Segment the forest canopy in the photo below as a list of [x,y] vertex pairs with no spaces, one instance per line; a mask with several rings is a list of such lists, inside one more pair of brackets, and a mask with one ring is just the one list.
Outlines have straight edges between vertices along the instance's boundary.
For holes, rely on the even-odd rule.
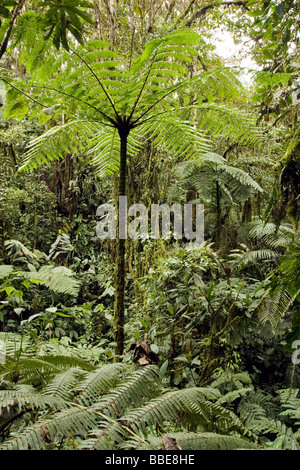
[[246,1],[174,0],[2,0],[0,7],[0,450],[238,450],[300,450],[300,379],[300,112],[300,5],[296,0],[252,0]]

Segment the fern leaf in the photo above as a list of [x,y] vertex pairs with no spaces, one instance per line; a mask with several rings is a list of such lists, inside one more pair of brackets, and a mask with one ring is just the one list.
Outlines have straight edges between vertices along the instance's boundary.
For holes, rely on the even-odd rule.
[[102,394],[111,388],[114,388],[119,378],[120,372],[122,369],[122,365],[118,363],[114,364],[109,364],[97,369],[96,371],[87,375],[85,379],[78,387],[79,393],[76,398],[77,402],[86,406],[98,401]]
[[7,277],[14,271],[14,267],[10,265],[0,265],[0,279],[3,279]]
[[63,266],[54,267],[52,266],[44,266],[37,272],[31,273],[27,273],[27,277],[39,280],[43,284],[44,284],[51,290],[58,293],[71,295],[72,296],[77,296],[79,292],[81,285],[80,281],[74,278],[74,273],[70,269]]
[[83,377],[87,373],[79,369],[72,367],[61,373],[56,375],[47,385],[43,392],[43,395],[49,395],[53,397],[59,397],[66,401],[71,401],[74,395],[74,390],[75,386],[78,386],[78,380]]
[[65,402],[59,397],[54,397],[44,396],[40,394],[34,393],[22,393],[16,390],[6,390],[4,391],[0,391],[0,415],[4,410],[8,410],[13,409],[16,413],[23,409],[28,410],[28,409],[37,410],[44,410],[50,408],[57,410],[58,409],[62,409],[66,407]]
[[0,450],[40,450],[45,449],[47,444],[57,441],[65,436],[70,436],[71,434],[80,435],[84,435],[91,429],[97,426],[97,417],[93,412],[88,409],[84,409],[73,407],[61,411],[51,416],[51,419],[43,419],[28,427],[15,437],[8,439],[4,444],[0,445]]
[[35,169],[39,165],[43,163],[49,164],[50,162],[64,158],[66,152],[70,153],[81,152],[84,148],[84,143],[89,142],[99,130],[99,124],[92,122],[88,122],[84,120],[79,120],[77,121],[72,121],[60,126],[56,126],[50,129],[42,135],[31,141],[21,163],[19,170],[30,169]]
[[107,395],[97,402],[96,409],[104,412],[110,416],[114,416],[118,417],[123,415],[125,411],[133,406],[137,406],[143,403],[146,399],[157,395],[160,385],[160,374],[159,369],[155,366],[146,366],[136,371],[132,375],[127,378],[125,382],[116,387],[115,391]]

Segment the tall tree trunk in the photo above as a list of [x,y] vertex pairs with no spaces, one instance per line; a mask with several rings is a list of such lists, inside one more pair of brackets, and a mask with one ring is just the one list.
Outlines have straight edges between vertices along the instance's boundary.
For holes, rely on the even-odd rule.
[[25,3],[25,0],[19,0],[13,11],[11,20],[9,25],[5,36],[1,45],[0,46],[0,60],[6,51],[13,27],[18,15],[20,12]]
[[129,68],[131,68],[133,55],[134,37],[135,33],[134,14],[134,0],[130,0],[130,26],[131,36],[130,55],[130,59]]
[[98,0],[94,0],[94,9],[95,15],[96,25],[98,37],[99,41],[100,40],[102,39],[101,30],[100,13],[99,4]]
[[215,240],[216,248],[218,249],[220,248],[221,240],[221,225],[222,227],[221,220],[221,203],[220,198],[221,200],[220,188],[219,183],[220,182],[216,181],[216,229]]
[[105,0],[104,1],[104,2],[107,12],[110,24],[109,36],[109,40],[112,46],[114,47],[115,43],[115,11],[114,4],[111,2],[113,1]]
[[[126,277],[125,256],[126,253],[125,248],[126,238],[120,238],[120,220],[119,207],[117,213],[117,237],[116,260],[114,276],[115,293],[114,310],[114,319],[113,323],[114,329],[114,340],[116,344],[115,350],[116,356],[117,361],[119,356],[123,354],[124,346],[124,334],[125,288]],[[126,166],[127,160],[127,145],[128,129],[119,129],[119,133],[121,142],[120,153],[119,187],[118,196],[125,196],[126,192],[126,176],[127,170]]]
[[154,27],[154,8],[156,0],[150,0],[149,20],[148,27],[148,31],[149,33],[153,33]]

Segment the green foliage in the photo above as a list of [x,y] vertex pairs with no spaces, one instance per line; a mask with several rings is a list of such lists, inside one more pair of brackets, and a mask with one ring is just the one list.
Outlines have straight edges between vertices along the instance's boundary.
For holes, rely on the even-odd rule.
[[[185,428],[185,422],[192,422],[201,429],[210,428],[210,416],[214,416],[214,429],[220,433],[209,432],[203,434],[213,446],[224,448],[240,448],[242,443],[248,448],[256,447],[250,441],[256,437],[247,431],[237,417],[231,412],[214,403],[219,396],[218,390],[211,388],[194,388],[170,392],[162,390],[159,370],[154,366],[148,366],[132,371],[123,364],[117,363],[100,367],[90,372],[72,367],[48,377],[46,384],[39,390],[29,385],[11,385],[5,378],[5,390],[1,391],[2,403],[2,432],[9,429],[11,425],[6,413],[10,410],[15,413],[14,426],[14,433],[2,442],[1,449],[54,449],[63,442],[67,443],[69,438],[78,436],[80,448],[97,449],[117,449],[125,446],[138,447],[143,443],[153,448],[153,433],[156,425],[164,426],[164,422],[173,421],[175,426],[182,432]],[[31,415],[30,423],[18,430],[18,415],[21,422],[24,412]],[[243,440],[223,433],[231,429],[245,436]],[[181,440],[200,438],[194,434],[189,434],[186,429]],[[160,448],[158,441],[155,448]]]
[[[2,449],[37,449],[168,450],[171,444],[184,450],[277,449],[299,449],[299,372],[297,343],[300,339],[299,278],[299,33],[299,6],[294,0],[262,1],[199,5],[194,2],[116,2],[60,1],[30,2],[3,0],[0,9],[0,285],[0,445]],[[124,278],[113,274],[118,261],[118,241],[97,239],[95,213],[100,203],[117,201],[119,179],[127,181],[126,194],[129,202],[156,203],[205,204],[205,243],[196,250],[191,250],[171,232],[167,240],[141,239],[125,241]],[[239,72],[239,57],[226,60],[217,56],[212,41],[218,36],[220,27],[229,29],[244,56],[251,57],[260,67],[251,77]],[[124,349],[116,350],[116,325],[112,306],[121,286],[127,286],[123,307],[125,340]],[[126,173],[120,173],[120,145],[127,135]]]
[[91,2],[79,0],[75,1],[63,0],[59,2],[59,5],[55,2],[51,0],[47,0],[42,3],[45,8],[44,20],[45,28],[49,28],[47,32],[44,35],[44,39],[47,39],[53,35],[53,43],[58,50],[61,44],[66,50],[69,50],[69,46],[67,36],[68,31],[74,36],[79,43],[83,43],[83,34],[84,21],[93,24],[93,20],[89,14],[83,9],[90,9],[94,7]]
[[[299,448],[299,434],[297,430],[297,420],[299,416],[298,390],[289,389],[281,390],[276,399],[267,393],[255,392],[251,386],[243,389],[243,384],[249,384],[249,378],[246,374],[220,375],[210,387],[192,387],[180,390],[164,388],[160,371],[156,366],[135,367],[119,363],[103,365],[93,368],[87,363],[76,364],[76,359],[65,357],[50,356],[40,359],[30,357],[1,366],[1,408],[0,413],[2,437],[1,449],[54,449],[74,448],[100,450],[133,449],[145,450],[164,449],[167,440],[172,437],[182,450],[224,449]],[[14,385],[9,374],[10,369],[15,371]],[[287,418],[294,421],[293,427],[284,423]],[[45,361],[51,366],[47,372]],[[235,412],[229,408],[235,404]],[[193,425],[193,431],[188,430]]]
[[[228,96],[229,90],[235,95],[241,86],[231,70],[223,69],[196,75],[191,79],[185,79],[188,71],[183,64],[188,63],[196,53],[201,39],[195,32],[185,30],[170,34],[161,39],[155,39],[146,46],[144,51],[128,71],[124,71],[121,57],[116,52],[111,51],[109,43],[94,40],[73,51],[73,56],[65,68],[47,85],[36,85],[31,89],[38,92],[30,97],[37,103],[43,103],[52,91],[52,103],[60,104],[57,113],[64,109],[71,116],[70,101],[73,110],[79,110],[89,117],[84,120],[77,121],[73,119],[65,124],[53,127],[41,136],[31,142],[21,168],[34,168],[38,165],[64,157],[66,152],[84,152],[88,155],[95,154],[94,161],[102,172],[113,172],[118,166],[119,136],[115,129],[120,126],[122,120],[130,125],[131,130],[128,140],[129,156],[139,151],[146,137],[170,153],[190,158],[195,155],[201,155],[211,149],[210,139],[203,134],[217,135],[222,134],[252,142],[259,140],[259,132],[243,111],[217,104],[217,96]],[[192,92],[193,86],[197,86],[197,93],[201,92],[204,100],[215,103],[200,104],[196,109],[200,113],[199,120],[200,129],[204,129],[204,134],[186,122],[184,115],[190,108],[186,106],[178,109],[175,92],[184,99],[184,93]],[[12,83],[13,90],[7,93],[7,107],[12,95],[22,96],[22,87],[15,87]],[[86,88],[86,81],[90,82],[90,87]],[[181,50],[181,56],[177,51],[178,46]],[[103,123],[109,127],[103,130]],[[107,56],[114,61],[106,60]],[[102,102],[101,109],[97,105]],[[67,110],[65,100],[67,97]],[[207,84],[210,88],[208,93]]]
[[[46,42],[51,36],[53,44],[58,51],[61,45],[64,49],[69,50],[69,42],[68,35],[70,34],[80,43],[84,42],[85,24],[93,24],[94,20],[86,10],[90,11],[93,7],[93,3],[83,0],[79,0],[70,2],[69,0],[61,0],[57,3],[51,0],[40,2],[36,2],[23,12],[18,20],[16,31],[13,30],[14,45],[20,44],[28,47],[28,41],[34,37],[36,43],[32,50],[40,54],[46,46]],[[11,0],[3,0],[0,10],[0,17],[11,20],[13,24],[16,20],[15,10],[21,10],[25,2],[19,2]],[[3,33],[10,35],[8,23],[4,23]],[[3,40],[0,34],[0,45]],[[18,11],[19,15],[22,12]]]

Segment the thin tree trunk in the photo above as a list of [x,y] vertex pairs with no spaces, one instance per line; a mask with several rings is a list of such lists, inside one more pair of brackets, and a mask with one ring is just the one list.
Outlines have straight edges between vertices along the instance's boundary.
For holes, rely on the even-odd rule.
[[154,27],[154,11],[155,1],[157,0],[150,0],[150,7],[149,16],[148,31],[149,33],[153,33]]
[[217,249],[221,248],[220,247],[221,239],[221,205],[220,196],[221,198],[220,192],[220,188],[219,183],[220,182],[216,181],[216,207],[217,205],[216,212],[216,231],[215,240]]
[[[116,344],[115,351],[117,361],[119,356],[123,354],[124,348],[124,333],[125,289],[126,276],[125,257],[125,245],[126,241],[125,238],[119,238],[120,219],[119,210],[118,208],[117,227],[118,225],[117,236],[116,261],[115,268],[115,290],[114,313],[114,340]],[[127,154],[127,141],[128,133],[127,129],[123,130],[119,130],[121,143],[120,154],[119,188],[119,196],[125,196],[126,192],[126,174],[127,170],[126,166]]]
[[130,59],[129,68],[131,67],[132,63],[133,52],[134,38],[135,33],[134,14],[134,0],[130,0],[130,26],[131,36],[130,55]]
[[104,0],[104,3],[106,8],[110,23],[109,40],[112,46],[116,45],[115,44],[115,14],[113,10],[111,2],[110,1],[110,4],[108,0]]
[[102,39],[101,30],[100,13],[99,5],[98,0],[94,0],[94,8],[96,23],[98,38],[100,40]]
[[6,51],[8,44],[12,31],[12,29],[19,13],[23,6],[25,2],[25,0],[19,0],[19,1],[15,7],[14,11],[13,11],[11,20],[7,31],[2,43],[0,47],[0,60]]

